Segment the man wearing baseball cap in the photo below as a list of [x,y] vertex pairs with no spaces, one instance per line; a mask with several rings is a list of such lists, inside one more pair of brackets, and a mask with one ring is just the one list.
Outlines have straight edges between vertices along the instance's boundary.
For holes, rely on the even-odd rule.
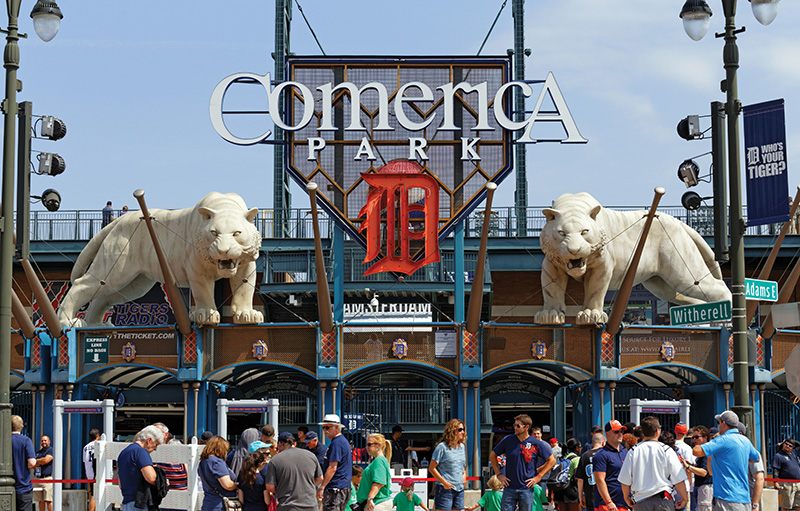
[[593,461],[593,471],[595,478],[594,509],[598,511],[629,511],[618,479],[622,466],[628,452],[621,444],[622,437],[626,429],[618,420],[611,420],[605,425],[606,443],[595,455]]
[[749,511],[753,509],[758,509],[758,501],[752,503],[748,482],[749,462],[757,462],[760,458],[759,454],[752,444],[744,435],[740,435],[738,429],[739,419],[737,414],[729,409],[714,417],[719,426],[720,435],[709,442],[693,447],[693,453],[696,457],[705,456],[710,456],[713,478],[712,482],[715,501],[713,507],[715,511]]
[[346,511],[351,496],[352,452],[348,440],[341,434],[342,426],[338,414],[326,414],[320,424],[326,437],[331,441],[324,456],[322,466],[324,477],[323,481],[317,492],[317,497],[321,499],[323,511]]

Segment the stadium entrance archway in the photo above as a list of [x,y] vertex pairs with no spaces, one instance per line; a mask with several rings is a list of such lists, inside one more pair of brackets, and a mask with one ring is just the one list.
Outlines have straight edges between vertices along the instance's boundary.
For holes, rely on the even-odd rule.
[[[315,375],[293,366],[279,363],[253,361],[226,366],[206,376],[206,381],[217,388],[219,394],[212,392],[214,399],[210,404],[215,410],[217,398],[222,397],[231,400],[253,400],[276,399],[280,402],[277,421],[282,431],[296,432],[298,426],[305,426],[317,423],[318,385]],[[229,413],[227,423],[231,441],[238,441],[239,434],[245,429],[270,422],[265,412],[259,419],[248,413]],[[209,426],[216,424],[216,418],[208,419]]]
[[[689,425],[713,425],[713,415],[726,408],[720,389],[721,380],[715,375],[699,367],[687,364],[658,362],[639,366],[628,371],[623,371],[614,393],[614,418],[623,423],[633,420],[630,413],[630,399],[637,399],[678,401],[688,399],[692,404],[689,416]],[[649,414],[657,417],[665,431],[671,431],[681,419],[678,414],[670,413],[658,414]]]

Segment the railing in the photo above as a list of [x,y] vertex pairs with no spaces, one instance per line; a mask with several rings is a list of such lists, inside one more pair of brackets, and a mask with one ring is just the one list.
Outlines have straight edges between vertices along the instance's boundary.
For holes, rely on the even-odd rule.
[[400,424],[406,425],[417,424],[444,424],[450,419],[450,389],[421,389],[370,387],[354,387],[349,390],[354,397],[343,401],[343,413],[365,413],[377,415],[377,431],[387,431],[389,426]]
[[[274,284],[316,282],[316,269],[312,252],[281,252],[268,252],[266,263],[268,270],[265,274],[265,283]],[[455,257],[453,251],[442,250],[440,254],[441,260],[437,263],[427,265],[404,279],[408,282],[455,282]],[[366,253],[363,249],[345,249],[344,266],[344,273],[347,281],[395,281],[391,274],[385,272],[368,275],[363,275],[371,263],[363,263]],[[464,257],[464,282],[472,282],[477,259],[477,251],[467,251]],[[331,256],[329,251],[324,251],[326,271],[330,276],[333,272]]]
[[[101,230],[102,212],[98,210],[66,210],[57,212],[31,211],[30,236],[31,241],[87,241]],[[673,216],[686,223],[705,236],[713,236],[713,208],[703,207],[695,211],[688,211],[681,207],[669,206],[658,210]],[[517,235],[517,208],[511,206],[496,208],[492,211],[489,235],[495,237],[513,237]],[[310,211],[303,209],[291,209],[289,216],[288,237],[298,239],[309,239],[313,237]],[[546,222],[542,211],[545,207],[527,207],[525,214],[526,224],[523,231],[526,237],[538,236]],[[262,208],[254,222],[263,238],[274,238],[274,210]],[[483,220],[483,211],[479,209],[466,218],[464,234],[468,237],[480,237]],[[774,235],[780,230],[780,223],[761,226],[752,226],[747,228],[746,235]],[[334,222],[325,212],[320,212],[320,229],[323,239],[332,237]],[[645,207],[623,206],[608,206],[611,210],[639,210]],[[798,234],[798,218],[795,218],[790,234]],[[134,210],[129,214],[138,214]],[[746,206],[744,212],[746,218]]]

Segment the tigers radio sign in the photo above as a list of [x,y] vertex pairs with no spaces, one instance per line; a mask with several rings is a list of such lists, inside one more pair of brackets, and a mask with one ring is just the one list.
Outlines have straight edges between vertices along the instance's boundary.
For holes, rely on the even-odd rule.
[[[211,123],[223,139],[234,144],[247,145],[262,143],[273,134],[268,126],[260,127],[256,136],[234,135],[225,124],[223,104],[227,90],[239,82],[262,86],[273,125],[285,132],[287,172],[302,186],[316,182],[322,207],[356,240],[367,248],[369,237],[377,232],[411,232],[393,248],[382,242],[380,253],[410,251],[398,257],[426,264],[436,259],[432,252],[439,249],[424,242],[441,240],[484,199],[487,182],[500,183],[512,170],[512,144],[554,141],[585,144],[552,73],[538,82],[512,82],[509,57],[291,57],[287,59],[288,81],[272,84],[270,74],[238,73],[223,79],[213,91],[210,106]],[[398,174],[416,173],[426,177],[425,186],[410,185],[397,188],[389,178],[373,179],[372,175],[397,173],[397,183],[410,180]],[[515,90],[536,101],[531,112],[512,112],[511,101]],[[407,215],[394,215],[396,224],[388,226],[391,209],[407,211]],[[401,162],[412,163],[416,170],[395,170]],[[400,190],[394,196],[376,190]]]

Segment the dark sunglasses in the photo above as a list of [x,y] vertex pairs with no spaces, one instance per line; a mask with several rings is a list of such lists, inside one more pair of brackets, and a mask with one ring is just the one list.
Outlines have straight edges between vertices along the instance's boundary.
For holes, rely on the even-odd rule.
[[463,428],[459,428],[458,427],[457,432],[464,432],[465,430],[465,428],[461,427]]
[[329,425],[325,425],[327,426],[322,426],[322,429],[327,431],[328,430],[333,427]]
[[368,442],[367,441],[366,446],[370,447],[368,446],[380,445],[376,442]]

